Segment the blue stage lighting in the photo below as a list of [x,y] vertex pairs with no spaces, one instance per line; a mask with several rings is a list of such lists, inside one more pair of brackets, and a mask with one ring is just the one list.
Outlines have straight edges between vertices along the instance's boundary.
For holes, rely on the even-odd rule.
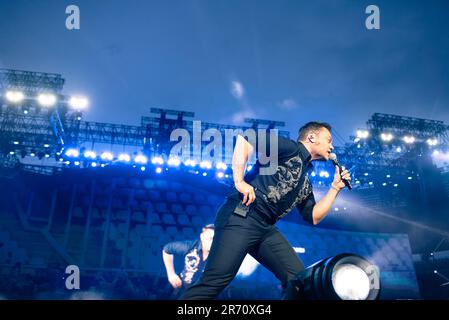
[[160,174],[162,172],[162,168],[161,167],[157,167],[155,170],[156,173]]
[[173,157],[174,158],[169,158],[167,162],[168,165],[171,166],[177,167],[179,166],[181,162],[179,158]]
[[159,156],[156,156],[151,159],[151,163],[154,164],[162,165],[164,162],[163,158]]
[[188,160],[185,161],[184,164],[186,166],[194,167],[196,164],[197,163],[193,160],[188,159]]
[[68,149],[65,153],[66,156],[71,157],[79,157],[79,151],[76,149]]
[[227,170],[227,165],[225,163],[221,162],[219,162],[218,164],[217,162],[216,169],[221,170]]
[[118,160],[122,162],[130,162],[131,160],[131,158],[129,154],[125,154],[123,153],[118,156]]
[[102,157],[100,158],[104,161],[112,161],[113,159],[113,154],[109,152],[103,152],[100,157]]
[[200,167],[206,169],[211,169],[212,165],[210,161],[205,161],[207,160],[203,161],[200,163]]
[[148,161],[147,157],[143,155],[137,155],[134,160],[136,162],[134,163],[142,164],[146,164]]
[[94,159],[96,158],[96,153],[93,151],[89,150],[84,152],[84,156],[85,158]]

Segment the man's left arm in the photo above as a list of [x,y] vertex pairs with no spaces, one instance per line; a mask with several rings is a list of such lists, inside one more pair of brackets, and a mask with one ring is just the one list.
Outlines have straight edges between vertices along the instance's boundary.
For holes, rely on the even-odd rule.
[[344,181],[343,183],[342,178],[349,181],[351,180],[350,176],[347,170],[342,166],[343,171],[340,175],[340,168],[336,167],[334,179],[329,190],[326,194],[321,200],[317,202],[313,208],[312,216],[313,224],[315,225],[322,221],[325,217],[329,211],[337,196],[340,190],[345,187]]

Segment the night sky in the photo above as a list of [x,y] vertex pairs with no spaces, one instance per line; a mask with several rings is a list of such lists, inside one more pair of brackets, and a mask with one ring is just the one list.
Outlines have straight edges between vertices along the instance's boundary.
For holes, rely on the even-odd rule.
[[[320,1],[246,0],[82,1],[41,0],[29,1],[0,1],[0,67],[45,72],[60,73],[66,80],[64,94],[85,94],[91,102],[84,120],[138,125],[142,115],[149,115],[150,107],[158,107],[194,111],[197,120],[239,125],[244,117],[252,117],[285,121],[294,138],[300,125],[310,120],[329,121],[345,141],[376,112],[440,120],[449,123],[449,1]],[[81,30],[67,30],[65,8],[71,4],[79,5],[81,13]],[[380,7],[380,30],[367,30],[365,26],[365,9],[370,3]]]

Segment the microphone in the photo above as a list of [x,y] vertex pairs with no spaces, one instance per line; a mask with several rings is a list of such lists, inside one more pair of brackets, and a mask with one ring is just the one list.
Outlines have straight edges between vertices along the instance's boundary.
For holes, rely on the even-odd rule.
[[[330,159],[334,165],[335,166],[339,168],[340,172],[340,175],[343,171],[342,166],[340,164],[337,159],[337,157],[335,153],[330,153],[329,157],[329,161]],[[349,181],[345,179],[342,178],[342,180],[348,189],[351,190],[352,188],[352,187]]]

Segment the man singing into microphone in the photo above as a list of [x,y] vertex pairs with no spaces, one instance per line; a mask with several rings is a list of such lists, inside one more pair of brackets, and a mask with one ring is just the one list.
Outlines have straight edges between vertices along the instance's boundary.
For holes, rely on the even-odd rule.
[[307,174],[313,160],[322,160],[327,161],[333,148],[332,144],[331,127],[328,123],[310,122],[300,128],[297,142],[279,136],[277,142],[278,165],[274,173],[270,175],[261,174],[262,165],[259,160],[250,173],[244,177],[245,167],[249,157],[258,147],[251,144],[242,136],[238,135],[233,157],[233,175],[236,191],[230,194],[218,212],[215,223],[215,236],[204,272],[198,281],[185,292],[181,299],[214,299],[233,280],[246,254],[250,254],[259,262],[273,273],[282,283],[284,287],[305,267],[290,244],[275,226],[275,222],[297,207],[304,220],[315,226],[326,216],[339,192],[351,180],[348,172],[342,166],[342,173],[337,166],[332,184],[327,193],[320,201],[316,203]]

